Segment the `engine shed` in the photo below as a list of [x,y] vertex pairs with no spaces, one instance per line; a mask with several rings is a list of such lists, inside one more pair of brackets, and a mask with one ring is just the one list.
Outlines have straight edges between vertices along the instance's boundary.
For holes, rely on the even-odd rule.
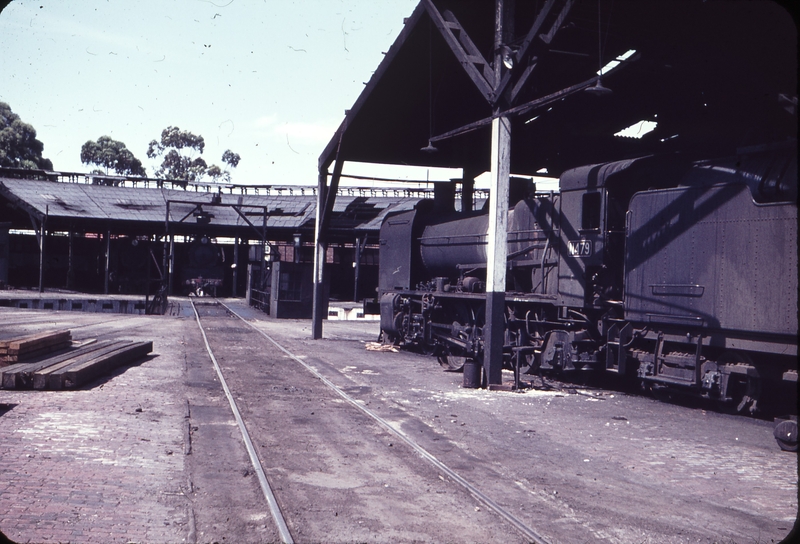
[[688,161],[731,156],[771,144],[797,146],[797,60],[796,21],[780,3],[769,1],[746,2],[657,0],[645,2],[626,0],[516,2],[512,0],[421,0],[395,41],[319,157],[314,285],[315,291],[313,338],[322,337],[324,275],[322,265],[329,240],[327,234],[344,161],[462,168],[463,179],[451,182],[462,195],[470,195],[477,175],[491,172],[487,265],[484,368],[490,385],[500,383],[509,181],[512,175],[559,175],[573,168],[652,155],[677,154]]
[[[311,270],[316,202],[315,187],[246,186],[192,183],[157,179],[113,177],[71,173],[0,169],[0,286],[28,290],[63,290],[91,294],[156,295],[163,285],[167,295],[214,294],[221,296],[247,296],[272,315],[311,317]],[[330,279],[326,294],[334,300],[359,302],[376,297],[378,233],[383,216],[393,210],[411,209],[421,198],[431,197],[424,190],[343,188],[333,212],[326,263]],[[269,308],[280,298],[285,301],[280,307]]]

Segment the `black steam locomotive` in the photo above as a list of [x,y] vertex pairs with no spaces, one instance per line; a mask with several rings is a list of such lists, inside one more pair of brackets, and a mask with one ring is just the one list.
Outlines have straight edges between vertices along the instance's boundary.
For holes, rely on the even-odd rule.
[[179,253],[180,264],[176,266],[182,287],[183,293],[201,296],[211,295],[216,296],[217,289],[223,285],[225,273],[225,253],[222,246],[217,244],[208,235],[202,235],[194,237]]
[[[562,173],[559,192],[510,191],[522,195],[509,212],[504,364],[527,372],[593,370],[622,375],[648,388],[675,388],[723,401],[741,411],[755,412],[764,402],[796,393],[798,312],[797,285],[797,159],[794,145],[777,149],[769,147],[727,160],[691,162],[675,157],[652,156],[576,168]],[[421,201],[414,210],[388,216],[381,227],[380,286],[381,331],[386,341],[417,347],[438,357],[443,366],[457,370],[466,360],[482,360],[488,216],[486,212],[457,213],[433,201]]]

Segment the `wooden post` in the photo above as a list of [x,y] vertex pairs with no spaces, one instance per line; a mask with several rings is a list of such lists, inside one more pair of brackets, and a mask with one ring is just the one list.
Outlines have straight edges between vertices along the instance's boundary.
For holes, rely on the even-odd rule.
[[[492,123],[491,164],[491,180],[489,204],[489,221],[487,237],[487,264],[486,299],[484,337],[484,372],[489,386],[502,384],[505,298],[507,255],[507,229],[510,168],[511,126],[509,117],[501,116],[495,118]],[[504,31],[506,19],[513,8],[513,0],[496,0],[495,60],[495,87],[501,80],[503,67],[501,49],[505,39]],[[496,106],[495,113],[500,110]]]
[[489,385],[500,384],[502,380],[501,376],[504,334],[504,321],[507,245],[507,230],[509,183],[510,125],[510,120],[504,116],[494,120],[492,124],[491,181],[489,205],[489,222],[487,238],[487,258],[486,309],[484,333],[485,340],[484,367]]

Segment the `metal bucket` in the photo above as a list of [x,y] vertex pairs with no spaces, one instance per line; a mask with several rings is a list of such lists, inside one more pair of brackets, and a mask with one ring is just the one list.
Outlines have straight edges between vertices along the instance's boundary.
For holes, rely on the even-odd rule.
[[463,369],[463,388],[481,388],[481,373],[482,367],[481,363],[472,359],[467,359],[464,364]]

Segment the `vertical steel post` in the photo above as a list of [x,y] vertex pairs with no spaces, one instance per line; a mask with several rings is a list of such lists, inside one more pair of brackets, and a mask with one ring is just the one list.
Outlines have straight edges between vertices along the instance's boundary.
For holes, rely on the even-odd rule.
[[66,282],[66,289],[70,290],[74,289],[74,233],[71,229],[68,234],[68,266]]
[[169,248],[168,271],[168,289],[167,294],[171,296],[173,293],[173,287],[174,253],[174,241],[175,237],[174,233],[170,233]]
[[104,294],[109,294],[109,288],[110,248],[110,229],[107,229],[107,231],[105,234],[106,238],[105,257],[105,267],[104,290]]
[[44,266],[45,259],[44,255],[45,251],[46,225],[49,214],[49,205],[46,205],[46,210],[45,215],[40,224],[39,229],[39,247],[40,251],[39,260],[39,281],[38,290],[41,294],[44,290],[43,286]]
[[324,295],[323,272],[325,261],[326,251],[325,244],[322,239],[320,230],[322,216],[325,204],[327,173],[322,169],[320,169],[318,178],[317,205],[315,223],[315,243],[313,267],[313,295],[312,318],[312,339],[318,339],[322,338],[322,324],[324,308]]
[[[259,265],[258,288],[257,300],[259,301],[259,308],[267,313],[270,308],[272,293],[270,287],[269,296],[265,296],[267,289],[265,282],[268,266],[267,253],[269,245],[267,239],[267,222],[268,206],[263,206],[262,231],[262,251]],[[252,283],[252,279],[248,274],[248,289],[251,289]],[[272,260],[274,256],[270,255],[269,259]],[[248,263],[248,272],[251,266]],[[265,311],[264,304],[267,308]]]
[[234,298],[237,297],[238,278],[238,260],[240,238],[237,235],[235,238],[234,250],[233,263],[233,282],[232,295]]
[[[354,292],[353,301],[358,303],[358,290],[359,284],[360,264],[362,249],[361,238],[356,237],[355,249],[354,270]],[[364,247],[366,244],[366,234],[363,239]]]
[[473,209],[474,185],[474,174],[465,170],[461,184],[461,212],[471,212]]
[[166,290],[168,287],[168,282],[167,272],[169,260],[167,239],[170,229],[169,221],[170,213],[170,203],[168,200],[166,204],[165,229],[163,247],[163,258],[161,276],[162,287]]
[[[507,257],[507,228],[510,168],[511,126],[510,119],[505,116],[498,116],[492,122],[491,157],[491,180],[489,204],[489,222],[487,236],[487,264],[486,297],[484,336],[484,370],[488,386],[502,384],[502,363],[503,359],[505,296]],[[501,80],[503,66],[501,49],[505,39],[505,20],[508,15],[507,10],[512,9],[513,0],[496,0],[495,54],[494,58],[495,80],[495,89]],[[495,115],[500,109],[495,106]]]

